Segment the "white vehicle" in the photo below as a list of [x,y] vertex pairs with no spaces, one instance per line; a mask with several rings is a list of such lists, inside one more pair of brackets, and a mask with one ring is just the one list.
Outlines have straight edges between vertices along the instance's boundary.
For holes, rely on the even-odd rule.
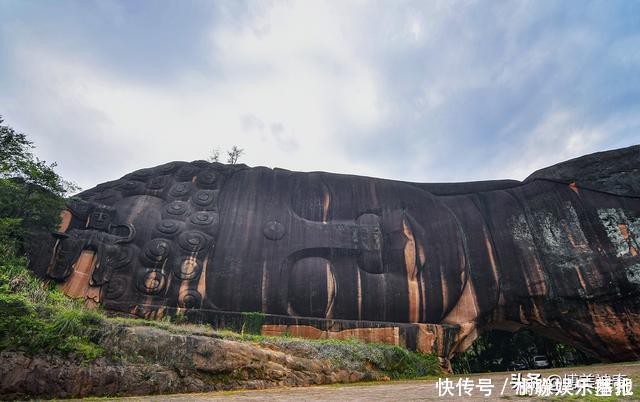
[[532,368],[536,368],[541,369],[548,368],[551,366],[546,356],[540,355],[536,355],[532,357]]

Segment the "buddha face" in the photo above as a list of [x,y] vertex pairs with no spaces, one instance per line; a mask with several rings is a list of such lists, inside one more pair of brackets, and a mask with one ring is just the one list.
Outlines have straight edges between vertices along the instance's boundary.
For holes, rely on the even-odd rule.
[[463,236],[453,214],[433,196],[409,184],[368,178],[322,173],[295,173],[287,171],[258,168],[239,171],[226,181],[219,198],[220,226],[215,249],[210,250],[207,270],[205,307],[227,311],[260,311],[273,314],[318,318],[404,322],[438,322],[453,306],[459,297],[466,277],[466,268]]
[[136,172],[83,194],[90,203],[106,205],[116,212],[111,216],[94,207],[85,227],[71,224],[71,234],[103,231],[124,226],[131,228],[125,240],[113,230],[109,237],[92,237],[92,242],[108,240],[110,247],[92,247],[98,254],[109,252],[108,258],[98,255],[100,270],[101,298],[106,307],[121,309],[133,306],[163,306],[237,312],[259,311],[270,314],[312,318],[404,322],[439,322],[459,299],[467,274],[463,234],[453,214],[437,198],[411,184],[370,178],[322,173],[302,173],[262,168],[238,168],[197,162],[172,164]]

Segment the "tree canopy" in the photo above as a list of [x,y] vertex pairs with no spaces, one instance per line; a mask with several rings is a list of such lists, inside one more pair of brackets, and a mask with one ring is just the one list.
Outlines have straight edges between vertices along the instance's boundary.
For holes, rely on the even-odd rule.
[[34,146],[25,134],[16,131],[5,123],[0,115],[0,239],[5,247],[13,248],[12,252],[18,250],[25,235],[31,232],[41,230],[53,230],[59,221],[59,213],[64,206],[64,196],[69,192],[78,189],[75,185],[62,179],[55,171],[56,163],[48,164],[33,155],[32,151]]

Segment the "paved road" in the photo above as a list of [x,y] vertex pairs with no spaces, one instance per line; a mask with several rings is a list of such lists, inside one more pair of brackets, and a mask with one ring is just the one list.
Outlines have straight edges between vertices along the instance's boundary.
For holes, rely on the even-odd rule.
[[[152,396],[141,398],[125,398],[120,400],[170,401],[174,402],[199,401],[371,401],[461,401],[502,400],[513,399],[519,402],[541,400],[523,397],[516,397],[514,392],[508,384],[512,372],[471,374],[467,377],[477,385],[479,379],[490,379],[494,387],[490,397],[485,397],[477,387],[472,391],[471,396],[452,396],[443,397],[439,396],[436,386],[437,380],[393,381],[382,383],[376,383],[353,385],[342,385],[318,386],[299,388],[284,388],[250,391],[219,392],[196,394],[188,394],[157,396]],[[633,379],[635,387],[640,380],[640,362],[585,366],[580,367],[542,370],[536,371],[545,377],[555,373],[562,376],[566,374],[587,374],[600,375],[607,374],[611,375],[624,374]],[[450,376],[454,382],[466,376]],[[636,395],[630,400],[640,400],[640,395]],[[507,383],[503,393],[503,387],[506,379]],[[528,372],[521,372],[524,376]]]

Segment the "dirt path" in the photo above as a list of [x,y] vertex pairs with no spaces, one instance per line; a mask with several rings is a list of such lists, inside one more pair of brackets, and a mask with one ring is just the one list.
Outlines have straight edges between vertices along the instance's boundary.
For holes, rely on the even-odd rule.
[[[394,381],[383,383],[373,383],[353,385],[341,385],[319,386],[300,388],[284,388],[249,391],[217,392],[210,393],[152,396],[141,398],[125,398],[121,400],[172,401],[324,401],[366,401],[370,400],[383,401],[431,401],[455,401],[506,400],[513,399],[519,402],[537,400],[554,400],[554,398],[535,398],[517,397],[514,390],[510,389],[509,380],[514,372],[502,372],[498,373],[485,373],[469,375],[453,375],[448,377],[455,383],[460,379],[470,378],[477,385],[480,379],[490,379],[494,387],[490,397],[484,397],[482,392],[477,388],[473,389],[470,396],[457,396],[457,388],[453,389],[454,396],[440,397],[436,386],[437,380]],[[562,376],[572,374],[614,375],[624,374],[633,380],[636,395],[626,400],[640,400],[640,362],[611,364],[541,370],[535,371],[545,377],[554,374]],[[524,376],[531,371],[518,372]],[[507,379],[504,392],[501,391]],[[595,401],[602,398],[594,398]]]

